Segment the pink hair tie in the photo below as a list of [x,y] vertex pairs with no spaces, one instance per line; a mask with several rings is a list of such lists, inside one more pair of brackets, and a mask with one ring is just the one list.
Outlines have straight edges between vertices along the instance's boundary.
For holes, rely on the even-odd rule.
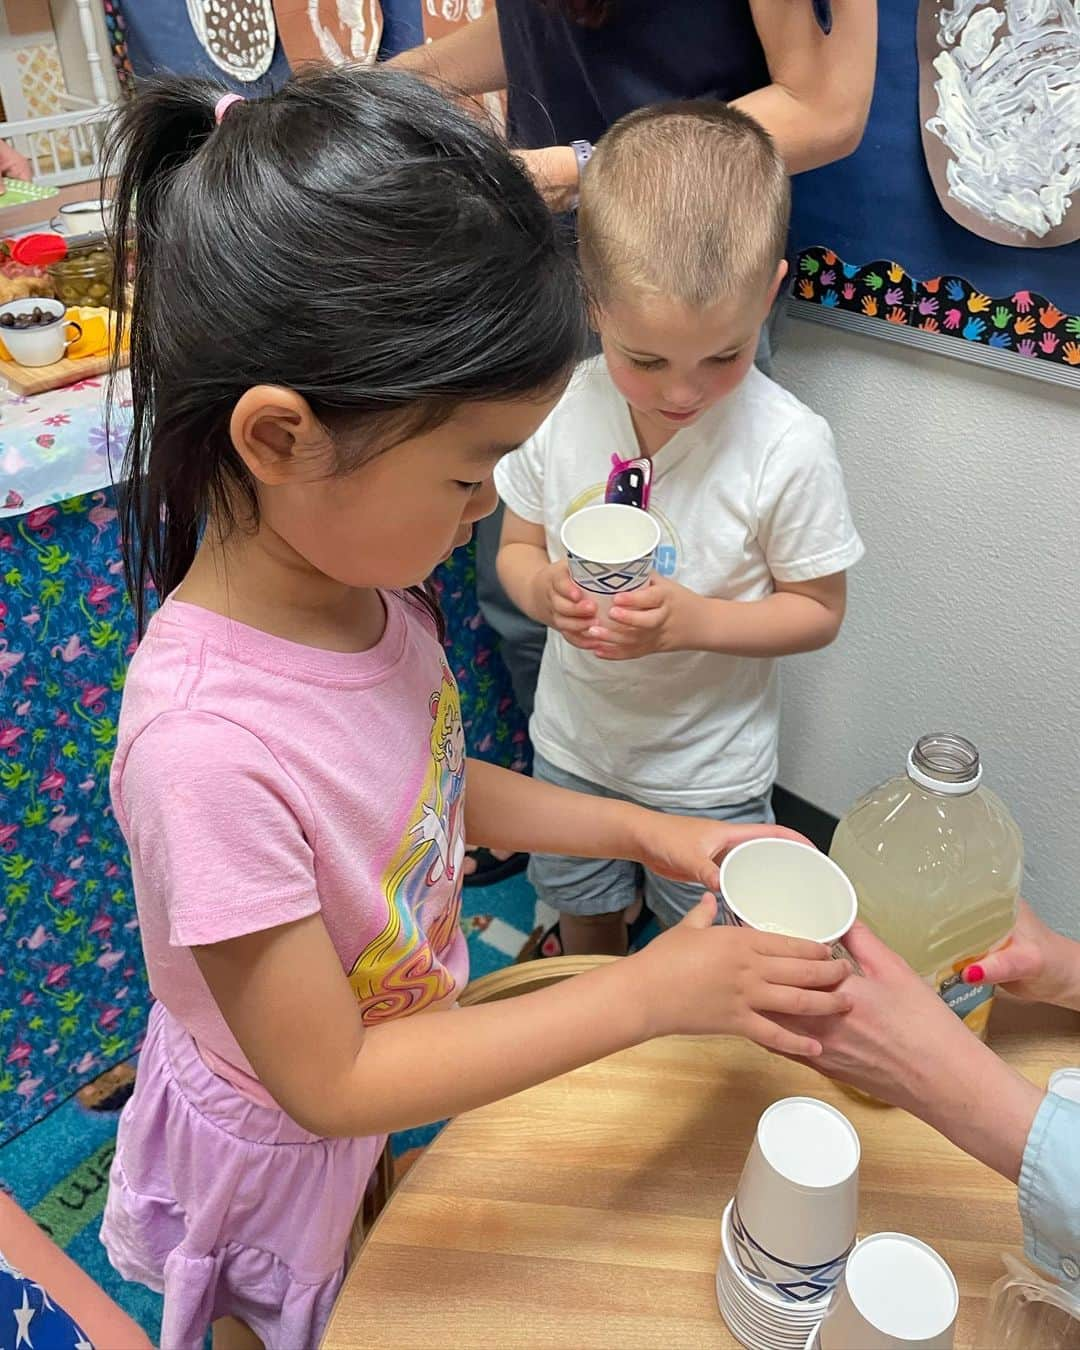
[[235,104],[245,101],[242,95],[234,93],[226,93],[217,101],[214,111],[216,125],[220,125],[224,117],[230,108]]

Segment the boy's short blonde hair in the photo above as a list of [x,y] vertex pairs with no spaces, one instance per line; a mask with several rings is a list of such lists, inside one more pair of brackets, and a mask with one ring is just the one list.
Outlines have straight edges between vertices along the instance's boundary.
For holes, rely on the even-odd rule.
[[578,223],[582,269],[592,300],[599,305],[627,289],[663,294],[697,309],[770,284],[785,253],[790,213],[790,185],[786,168],[769,134],[754,119],[721,101],[703,100],[659,105],[634,111],[614,124],[598,144],[583,176]]

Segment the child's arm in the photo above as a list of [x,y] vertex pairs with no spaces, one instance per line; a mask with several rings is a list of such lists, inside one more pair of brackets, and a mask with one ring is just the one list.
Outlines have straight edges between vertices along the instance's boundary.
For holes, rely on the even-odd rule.
[[709,898],[642,952],[542,990],[491,1005],[407,1015],[366,1027],[320,915],[193,950],[207,985],[255,1073],[283,1109],[302,1126],[322,1136],[371,1136],[443,1118],[497,1099],[654,1036],[671,1033],[744,1035],[783,1053],[814,1057],[820,1048],[812,1036],[780,1029],[773,1016],[830,1015],[851,1006],[843,981],[848,963],[833,961],[819,944],[712,924],[716,902]]
[[835,639],[844,618],[846,603],[846,574],[842,572],[812,581],[793,583],[775,582],[775,593],[759,601],[742,602],[703,597],[668,579],[655,576],[649,586],[621,597],[611,610],[609,625],[586,627],[584,636],[598,656],[611,660],[628,659],[662,651],[709,651],[744,657],[766,658],[812,651],[828,645]]
[[762,836],[787,838],[804,843],[808,842],[796,832],[774,825],[734,825],[728,822],[661,814],[627,802],[578,794],[481,761],[469,759],[465,800],[465,835],[492,848],[596,858],[623,858],[636,861],[663,875],[714,890],[719,884],[718,858],[740,842]]
[[548,559],[544,526],[523,519],[507,506],[504,510],[500,546],[496,562],[498,577],[507,594],[522,611],[537,622],[561,632],[571,644],[587,650],[595,649],[595,641],[586,636],[596,616],[596,604],[572,580],[565,559],[554,563]]

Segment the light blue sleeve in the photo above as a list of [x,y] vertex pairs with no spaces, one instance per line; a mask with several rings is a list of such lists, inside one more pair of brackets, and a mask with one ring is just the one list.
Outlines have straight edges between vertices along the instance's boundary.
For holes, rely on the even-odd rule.
[[1024,1228],[1026,1253],[1030,1259],[1069,1289],[1080,1292],[1080,1103],[1049,1092],[1038,1111],[1026,1144],[1019,1179],[1019,1208]]

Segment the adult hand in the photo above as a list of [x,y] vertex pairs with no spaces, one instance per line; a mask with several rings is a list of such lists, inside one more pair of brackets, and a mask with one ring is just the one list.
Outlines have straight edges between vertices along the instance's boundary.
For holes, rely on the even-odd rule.
[[964,978],[968,983],[977,984],[986,981],[997,984],[1017,998],[1080,1009],[1080,945],[1051,929],[1021,900],[1016,924],[1008,945],[965,969]]
[[0,140],[0,176],[26,181],[30,181],[33,177],[33,169],[30,161],[23,156],[5,141]]
[[1011,1068],[969,1031],[964,1023],[912,969],[859,922],[844,941],[864,973],[850,976],[844,986],[851,999],[851,1010],[842,1016],[784,1023],[791,1029],[816,1037],[823,1053],[812,1060],[812,1067],[892,1105],[903,1107],[938,1130],[957,1145],[1015,1182],[1027,1138],[1043,1093]]
[[824,1052],[813,1064],[823,1073],[856,1087],[889,1104],[914,1110],[927,1089],[923,1081],[929,1047],[934,1046],[934,1064],[951,1056],[963,1057],[977,1042],[960,1019],[905,961],[879,940],[863,923],[857,921],[844,942],[863,974],[852,974],[847,983],[853,1004],[849,1015],[814,1024]]
[[554,212],[565,212],[573,209],[579,190],[579,173],[576,154],[571,146],[552,146],[538,149],[517,151],[517,157],[531,177],[549,208]]

